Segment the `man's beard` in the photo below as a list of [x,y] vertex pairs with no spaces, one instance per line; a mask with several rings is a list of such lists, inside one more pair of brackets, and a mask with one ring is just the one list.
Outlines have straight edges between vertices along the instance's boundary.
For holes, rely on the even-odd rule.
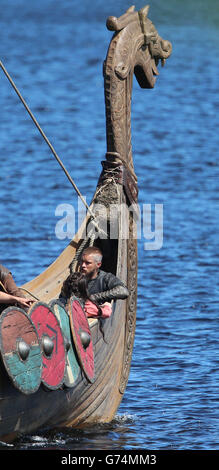
[[94,279],[97,275],[98,274],[98,270],[94,269],[94,270],[86,274],[85,272],[85,277],[89,280],[91,280],[93,277],[94,275]]

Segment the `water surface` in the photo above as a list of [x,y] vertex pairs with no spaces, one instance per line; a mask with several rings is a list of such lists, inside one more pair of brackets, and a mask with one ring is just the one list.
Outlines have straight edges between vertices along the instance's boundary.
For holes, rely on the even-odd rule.
[[[218,297],[219,291],[218,268],[219,241],[218,234],[219,210],[218,183],[218,116],[219,102],[218,69],[219,58],[218,3],[212,2],[171,0],[165,5],[159,0],[151,4],[150,15],[161,35],[173,43],[173,54],[161,71],[154,90],[141,90],[135,80],[133,92],[132,127],[134,160],[139,186],[139,204],[163,204],[164,216],[164,236],[162,248],[158,251],[144,250],[144,236],[139,241],[138,307],[136,336],[130,377],[122,403],[113,422],[84,431],[68,430],[43,431],[23,438],[8,448],[17,449],[181,449],[219,449],[218,428]],[[61,158],[89,203],[92,198],[106,148],[105,139],[105,118],[102,67],[111,35],[105,28],[106,16],[122,14],[130,5],[126,0],[102,2],[98,0],[81,2],[46,0],[35,3],[22,0],[1,0],[1,24],[0,57]],[[77,197],[2,73],[0,79],[1,119],[0,130],[1,161],[0,180],[0,209],[1,213],[0,260],[12,270],[19,285],[36,276],[54,260],[67,244],[69,240],[57,240],[55,233],[56,220],[55,211],[58,204],[67,203],[77,208]],[[136,9],[144,5],[136,1]]]

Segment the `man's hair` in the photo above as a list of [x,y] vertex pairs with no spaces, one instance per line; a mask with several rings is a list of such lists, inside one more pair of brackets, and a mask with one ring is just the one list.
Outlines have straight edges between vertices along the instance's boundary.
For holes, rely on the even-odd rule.
[[89,247],[84,249],[82,253],[82,257],[84,255],[93,255],[95,262],[100,263],[102,262],[102,258],[103,256],[101,250],[97,247],[92,246],[94,247]]

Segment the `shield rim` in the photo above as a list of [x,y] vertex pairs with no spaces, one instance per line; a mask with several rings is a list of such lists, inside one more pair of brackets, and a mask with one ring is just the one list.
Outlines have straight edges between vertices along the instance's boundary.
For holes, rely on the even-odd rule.
[[[39,306],[43,306],[45,307],[54,315],[59,327],[63,341],[63,347],[64,345],[64,338],[62,330],[59,321],[56,317],[54,312],[51,309],[48,303],[41,301],[36,301],[30,308],[28,311],[28,315],[30,315],[30,319],[34,310]],[[60,389],[63,385],[66,372],[67,363],[66,358],[66,349],[64,346],[65,358],[65,368],[63,376],[58,385],[51,385],[44,381],[43,376],[42,378],[42,383],[47,389],[52,390],[56,390]],[[43,351],[41,338],[38,333],[41,347],[42,359],[42,364],[43,362],[43,358],[46,357]]]
[[93,356],[93,365],[94,363],[93,372],[93,376],[91,377],[86,370],[84,363],[81,356],[81,352],[78,346],[78,342],[75,330],[74,322],[72,312],[72,302],[77,301],[78,301],[84,314],[85,319],[87,323],[88,329],[89,331],[90,329],[89,323],[80,301],[77,297],[72,296],[70,299],[69,312],[70,322],[72,335],[73,337],[76,350],[78,356],[78,360],[85,375],[89,382],[94,383],[95,381],[95,370],[94,357],[94,353],[92,337],[91,333],[90,331]]
[[[78,359],[78,354],[76,350],[75,344],[72,333],[69,315],[67,310],[63,304],[59,299],[54,299],[49,302],[49,305],[53,312],[55,316],[57,315],[56,314],[54,310],[54,305],[58,305],[62,307],[66,313],[66,314],[69,319],[70,328],[71,342],[72,343],[71,346],[74,353],[73,345],[75,348],[75,352],[77,356],[76,359]],[[73,388],[77,383],[79,379],[80,375],[80,364],[78,360],[79,370],[78,375],[75,381],[74,381],[71,386],[68,381],[67,385],[65,382],[67,381],[67,360],[66,363],[66,368],[64,380],[64,385],[68,388]],[[66,357],[68,356],[68,352],[66,350]],[[59,320],[56,316],[57,320],[59,321]]]
[[[4,364],[7,373],[12,382],[16,389],[25,395],[29,395],[37,392],[38,391],[42,381],[42,372],[43,366],[42,351],[40,338],[38,334],[38,332],[32,320],[29,316],[22,308],[14,306],[10,306],[5,308],[2,312],[0,316],[0,348],[2,360]],[[8,312],[13,311],[15,310],[20,312],[30,321],[37,338],[40,349],[41,354],[40,355],[41,358],[40,371],[38,383],[35,388],[30,389],[25,391],[20,388],[17,384],[9,369],[8,370],[7,362],[5,358],[5,354],[2,339],[1,330],[3,321]],[[16,350],[13,352],[17,352]],[[24,362],[25,364],[25,361],[21,361]]]

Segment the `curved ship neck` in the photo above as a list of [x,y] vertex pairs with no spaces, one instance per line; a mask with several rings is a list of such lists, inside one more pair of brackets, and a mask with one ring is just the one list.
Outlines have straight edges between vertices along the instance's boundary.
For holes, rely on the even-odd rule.
[[132,93],[133,73],[131,69],[126,78],[122,79],[117,75],[116,70],[118,63],[119,41],[120,35],[118,34],[114,36],[109,47],[107,58],[104,64],[104,82],[105,98],[106,120],[106,132],[107,150],[106,159],[112,162],[119,162],[126,165],[133,175],[133,171],[134,173],[132,154],[131,131],[131,101]]

